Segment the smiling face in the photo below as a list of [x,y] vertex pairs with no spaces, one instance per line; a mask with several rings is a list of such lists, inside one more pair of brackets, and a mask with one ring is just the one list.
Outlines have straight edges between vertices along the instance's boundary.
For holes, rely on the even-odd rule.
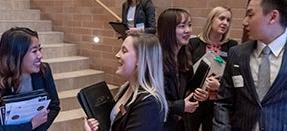
[[124,79],[129,80],[134,77],[135,77],[137,64],[137,56],[136,51],[133,44],[133,38],[130,36],[128,36],[124,41],[119,52],[116,55],[116,57],[118,61],[119,65],[117,70],[116,73],[117,74],[124,78]]
[[183,13],[181,16],[182,17],[181,21],[176,27],[176,38],[179,46],[185,45],[189,43],[188,42],[192,32],[191,23],[191,18],[189,17],[185,17]]
[[22,63],[21,68],[23,74],[27,74],[36,73],[40,71],[40,67],[41,61],[43,57],[41,51],[41,49],[39,41],[36,37],[32,37],[31,40],[32,42],[27,52],[23,58],[23,59]]
[[231,14],[231,12],[227,10],[223,12],[217,16],[215,16],[215,17],[212,24],[211,31],[218,33],[223,35],[224,34],[227,32],[230,26]]

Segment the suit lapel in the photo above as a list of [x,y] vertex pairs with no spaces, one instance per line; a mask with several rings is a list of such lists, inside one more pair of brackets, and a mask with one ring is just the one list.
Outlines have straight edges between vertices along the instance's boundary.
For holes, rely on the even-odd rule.
[[257,45],[256,41],[254,41],[245,44],[248,44],[244,50],[241,50],[242,55],[243,56],[239,58],[239,64],[243,72],[242,74],[246,81],[245,83],[246,85],[247,90],[251,93],[250,94],[253,98],[253,100],[257,100],[256,101],[260,106],[260,101],[259,101],[257,93],[255,89],[254,79],[253,79],[250,66],[250,56],[253,52],[255,48],[256,50]]
[[287,65],[287,43],[285,43],[284,50],[283,58],[282,59],[282,63],[280,67],[280,69],[276,78],[271,86],[270,90],[268,91],[266,95],[263,99],[262,102],[265,102],[273,96],[277,94],[278,90],[279,92],[281,88],[283,88],[285,87],[280,84],[284,84],[284,80],[286,82]]
[[123,105],[124,110],[126,111],[123,111],[123,109],[120,109],[120,111],[115,118],[113,124],[117,123],[120,119],[121,121],[121,117],[122,118],[126,115],[128,111],[128,107],[125,105]]
[[[132,97],[132,95],[128,100],[124,106],[123,104],[123,108],[125,109],[120,109],[119,113],[117,114],[113,122],[113,124],[117,123],[121,118],[127,114],[129,107],[128,109],[127,103],[129,103],[131,101]],[[123,88],[123,89],[120,93],[118,98],[116,102],[118,102],[120,98],[124,95],[127,90],[129,86],[129,83],[126,82],[121,88]]]
[[136,8],[134,18],[134,27],[136,27],[136,24],[140,22],[139,19],[140,21],[139,17],[139,13],[140,15],[139,11],[143,9],[139,9],[142,8],[141,5],[141,3],[138,3],[136,6]]
[[124,12],[123,10],[122,14],[123,12],[122,17],[123,15],[122,22],[126,24],[127,24],[127,14],[129,6],[128,6],[127,2],[126,2],[123,7]]

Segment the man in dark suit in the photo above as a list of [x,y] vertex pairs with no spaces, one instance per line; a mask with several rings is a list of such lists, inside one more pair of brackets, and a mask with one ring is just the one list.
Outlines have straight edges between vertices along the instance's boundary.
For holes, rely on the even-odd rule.
[[213,121],[214,125],[213,127],[214,131],[287,131],[287,50],[287,29],[286,31],[287,23],[287,0],[251,0],[247,8],[247,14],[243,22],[246,29],[251,40],[230,49],[229,55],[218,96],[218,100],[215,104],[215,116]]

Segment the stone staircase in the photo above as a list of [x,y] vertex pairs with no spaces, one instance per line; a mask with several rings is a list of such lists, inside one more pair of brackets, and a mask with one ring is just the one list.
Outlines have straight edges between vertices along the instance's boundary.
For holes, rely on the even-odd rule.
[[[77,56],[78,52],[77,47],[78,49],[78,44],[64,43],[63,40],[63,32],[58,32],[52,31],[52,22],[47,20],[40,20],[40,11],[30,9],[30,0],[0,0],[0,33],[2,33],[8,29],[15,26],[24,27],[28,27],[34,30],[38,31],[40,40],[42,45],[43,49],[44,62],[48,62],[52,68],[53,74],[56,84],[57,89],[60,99],[61,107],[61,111],[51,127],[50,127],[49,131],[78,131],[83,130],[83,118],[85,115],[78,103],[75,96],[79,91],[82,88],[93,83],[98,82],[104,80],[104,72],[96,70],[89,69],[89,58],[80,56]],[[109,88],[114,92],[117,87],[109,84]]]

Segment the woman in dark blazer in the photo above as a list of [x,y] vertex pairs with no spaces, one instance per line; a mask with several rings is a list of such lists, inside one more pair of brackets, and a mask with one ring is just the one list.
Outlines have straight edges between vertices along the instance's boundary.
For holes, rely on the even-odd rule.
[[44,89],[48,94],[48,98],[51,99],[50,103],[47,110],[44,110],[39,114],[33,117],[31,121],[27,123],[15,125],[1,125],[0,130],[14,130],[29,131],[33,130],[38,131],[45,131],[49,128],[53,121],[56,117],[60,110],[59,104],[59,100],[55,86],[50,67],[47,63],[42,63],[41,60],[42,58],[41,49],[38,37],[37,32],[31,30],[27,28],[15,27],[17,28],[12,28],[2,34],[0,45],[0,91],[1,97],[8,95],[18,94],[30,92],[34,90],[40,89]]
[[[208,14],[207,21],[204,26],[202,33],[197,37],[190,39],[189,44],[189,49],[191,49],[192,58],[192,62],[194,63],[198,62],[201,57],[208,51],[212,51],[221,56],[225,61],[229,55],[227,53],[230,48],[238,44],[236,41],[229,38],[229,33],[232,16],[231,10],[227,8],[223,7],[216,7]],[[192,131],[198,131],[201,124],[202,124],[202,131],[211,131],[212,129],[213,107],[213,103],[216,99],[217,93],[219,86],[219,81],[217,77],[221,76],[211,76],[207,78],[205,86],[209,93],[209,99],[206,101],[200,103],[198,109],[193,113],[187,116],[188,129]]]
[[[171,8],[162,12],[159,17],[158,22],[158,34],[163,50],[164,80],[165,92],[169,107],[169,112],[167,120],[164,127],[166,131],[184,131],[185,124],[183,119],[185,119],[183,114],[193,113],[197,109],[198,105],[198,101],[202,101],[206,99],[208,95],[207,92],[199,88],[195,91],[191,93],[187,92],[189,84],[187,85],[188,81],[192,79],[193,75],[193,71],[190,52],[185,48],[191,36],[191,18],[190,14],[186,11],[182,9]],[[193,97],[197,100],[199,100],[194,102],[189,100]]]
[[[117,101],[115,105],[110,114],[111,126],[110,131],[161,131],[165,119],[166,119],[168,108],[166,99],[164,93],[163,81],[162,58],[162,54],[160,44],[156,36],[149,34],[130,34],[124,41],[119,52],[116,55],[118,60],[119,66],[116,73],[128,81],[121,87],[118,93],[115,98]],[[98,128],[99,122],[92,118],[85,121],[85,127],[84,125],[86,131],[97,131],[99,127]]]
[[128,0],[122,4],[122,22],[128,26],[129,27],[129,31],[128,32],[134,31],[138,31],[142,32],[155,34],[156,32],[156,27],[155,12],[155,8],[153,4],[152,0]]

